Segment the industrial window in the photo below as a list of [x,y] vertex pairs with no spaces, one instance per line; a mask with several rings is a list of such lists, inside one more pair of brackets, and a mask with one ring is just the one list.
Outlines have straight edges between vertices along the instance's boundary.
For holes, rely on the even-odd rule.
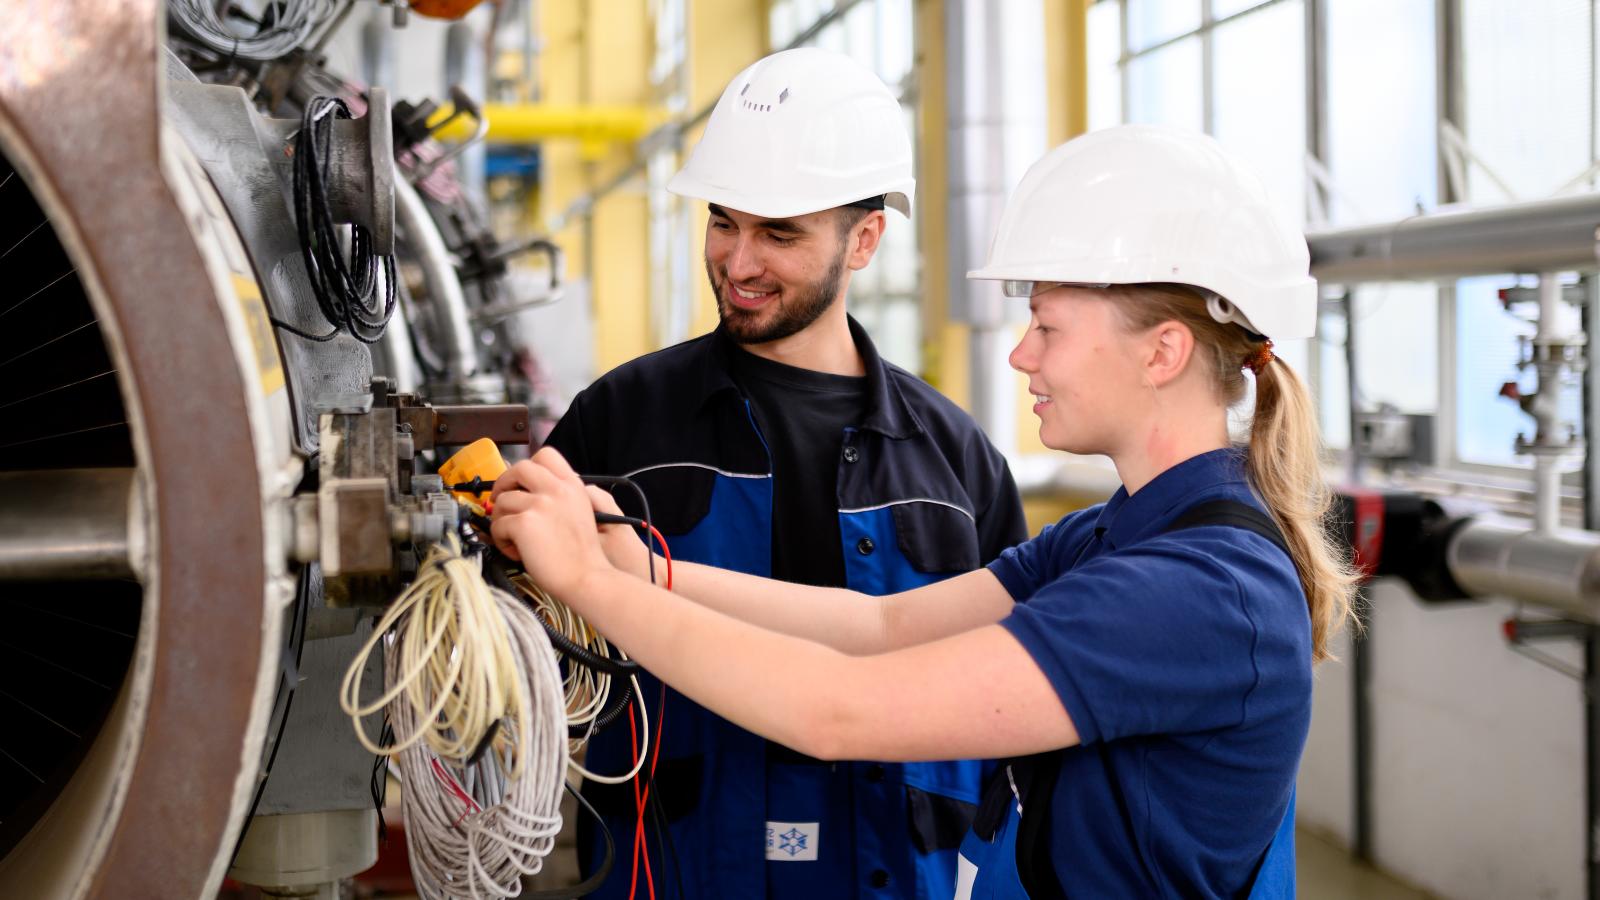
[[[1342,0],[1338,3],[1289,0],[1102,0],[1091,7],[1090,116],[1096,128],[1118,121],[1163,123],[1206,130],[1250,160],[1293,215],[1314,229],[1390,221],[1460,200],[1482,206],[1595,188],[1599,95],[1592,53],[1600,35],[1594,0],[1556,0],[1528,7],[1487,0]],[[1347,365],[1346,324],[1336,302],[1324,316],[1316,344],[1282,351],[1312,377],[1330,444],[1347,442],[1350,406],[1439,415],[1440,461],[1456,465],[1524,466],[1511,441],[1532,425],[1513,403],[1498,394],[1503,383],[1517,380],[1517,336],[1531,327],[1501,307],[1498,290],[1519,282],[1508,275],[1441,285],[1422,283],[1360,285],[1349,292],[1349,306],[1354,372]],[[1451,25],[1448,57],[1438,54],[1440,21]],[[1577,386],[1569,385],[1562,404],[1578,418]],[[1104,45],[1115,34],[1118,61],[1108,65]]]
[[[1596,83],[1591,52],[1597,25],[1592,0],[1553,0],[1533,5],[1507,5],[1488,0],[1460,0],[1461,95],[1453,123],[1460,137],[1446,137],[1445,156],[1449,188],[1460,199],[1481,207],[1594,189]],[[1517,335],[1532,333],[1532,327],[1503,308],[1498,291],[1519,281],[1509,276],[1467,279],[1455,283],[1455,415],[1456,461],[1468,464],[1531,467],[1531,458],[1514,453],[1514,435],[1532,432],[1532,420],[1499,393],[1504,382],[1523,381],[1517,369]],[[1562,407],[1569,421],[1579,422],[1579,387],[1571,383],[1562,391]]]
[[[1312,227],[1343,227],[1394,220],[1437,207],[1435,0],[1350,0],[1324,5],[1324,35],[1320,46],[1325,54],[1323,155],[1310,163],[1315,185],[1306,218]],[[1363,412],[1388,407],[1404,413],[1436,414],[1439,410],[1439,288],[1432,283],[1363,284],[1350,289],[1351,317],[1355,331],[1355,379],[1347,367],[1343,314],[1326,316],[1318,339],[1322,357],[1322,405],[1325,432],[1341,446],[1348,443],[1350,402]]]
[[1090,6],[1087,15],[1087,42],[1088,96],[1088,126],[1092,131],[1122,122],[1122,82],[1119,65],[1121,40],[1122,12],[1120,4],[1113,2],[1101,2]]
[[[1303,221],[1306,207],[1305,29],[1303,0],[1265,2],[1178,0],[1102,0],[1089,9],[1089,88],[1091,125],[1102,128],[1119,121],[1161,124],[1209,132],[1249,161],[1294,221]],[[1284,341],[1276,349],[1280,355],[1317,385],[1318,355],[1308,341]],[[1333,418],[1335,437],[1345,433],[1343,408]]]
[[[917,235],[921,204],[913,197],[911,221],[890,210],[888,229],[871,266],[852,275],[848,300],[850,311],[868,331],[884,358],[911,371],[921,371],[922,313]],[[805,44],[844,53],[874,69],[901,101],[909,133],[915,133],[916,96],[912,77],[914,21],[913,0],[861,0],[815,33]],[[768,25],[769,43],[774,49],[788,46],[836,7],[833,0],[773,0],[769,10]]]

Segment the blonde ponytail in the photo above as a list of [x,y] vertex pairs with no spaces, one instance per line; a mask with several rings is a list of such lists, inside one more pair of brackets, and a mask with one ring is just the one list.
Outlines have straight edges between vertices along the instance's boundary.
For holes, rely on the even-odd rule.
[[[1333,540],[1324,523],[1332,498],[1321,468],[1321,444],[1315,411],[1309,393],[1295,371],[1281,359],[1269,358],[1256,374],[1256,392],[1248,458],[1248,477],[1285,537],[1306,597],[1311,624],[1313,662],[1331,658],[1327,647],[1335,634],[1351,619],[1352,601],[1358,578],[1343,547]],[[1133,330],[1145,330],[1165,321],[1178,321],[1189,327],[1196,340],[1195,361],[1211,365],[1219,397],[1230,407],[1242,401],[1247,386],[1241,366],[1259,356],[1262,345],[1237,325],[1215,322],[1195,290],[1184,285],[1146,284],[1112,287],[1105,291]]]
[[1350,618],[1357,577],[1344,549],[1334,542],[1325,524],[1332,498],[1321,469],[1319,430],[1312,401],[1301,379],[1286,362],[1276,358],[1263,367],[1256,378],[1255,412],[1252,423],[1248,459],[1249,478],[1282,530],[1306,593],[1312,629],[1313,661],[1327,660],[1329,641]]

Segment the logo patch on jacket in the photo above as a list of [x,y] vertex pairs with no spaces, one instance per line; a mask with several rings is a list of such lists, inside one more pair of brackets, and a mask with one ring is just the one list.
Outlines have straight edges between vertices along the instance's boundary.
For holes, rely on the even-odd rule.
[[818,822],[781,822],[767,821],[766,826],[766,860],[771,861],[816,861],[819,826]]

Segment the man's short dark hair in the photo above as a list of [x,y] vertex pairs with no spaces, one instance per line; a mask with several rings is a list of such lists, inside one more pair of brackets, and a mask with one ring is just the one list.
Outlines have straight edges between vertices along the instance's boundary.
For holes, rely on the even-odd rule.
[[882,211],[885,207],[883,194],[845,205],[836,208],[836,224],[838,228],[840,238],[844,239],[849,233],[851,229],[873,211]]

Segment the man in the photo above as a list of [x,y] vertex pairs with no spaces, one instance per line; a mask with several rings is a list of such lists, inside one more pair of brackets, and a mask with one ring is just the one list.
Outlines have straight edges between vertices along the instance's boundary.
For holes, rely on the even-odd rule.
[[[1027,536],[1019,499],[1003,458],[966,414],[914,376],[885,362],[843,304],[851,274],[868,266],[887,226],[886,207],[908,216],[913,186],[910,145],[896,99],[875,75],[846,56],[802,48],[762,59],[733,79],[710,117],[704,137],[668,189],[709,203],[705,256],[721,322],[716,332],[621,365],[580,394],[548,439],[583,474],[625,474],[641,485],[675,557],[788,580],[879,594],[903,590],[980,566]],[[645,817],[655,896],[698,898],[950,897],[954,894],[956,854],[981,789],[981,762],[827,764],[761,740],[668,691],[655,782],[670,839],[661,842]],[[588,783],[584,792],[602,813],[618,848],[617,866],[595,897],[626,897],[639,811],[632,787]],[[627,772],[635,760],[627,723],[620,721],[590,742],[587,768],[604,776]],[[604,842],[590,826],[580,839],[585,874],[601,865]],[[654,731],[659,682],[644,680]]]

